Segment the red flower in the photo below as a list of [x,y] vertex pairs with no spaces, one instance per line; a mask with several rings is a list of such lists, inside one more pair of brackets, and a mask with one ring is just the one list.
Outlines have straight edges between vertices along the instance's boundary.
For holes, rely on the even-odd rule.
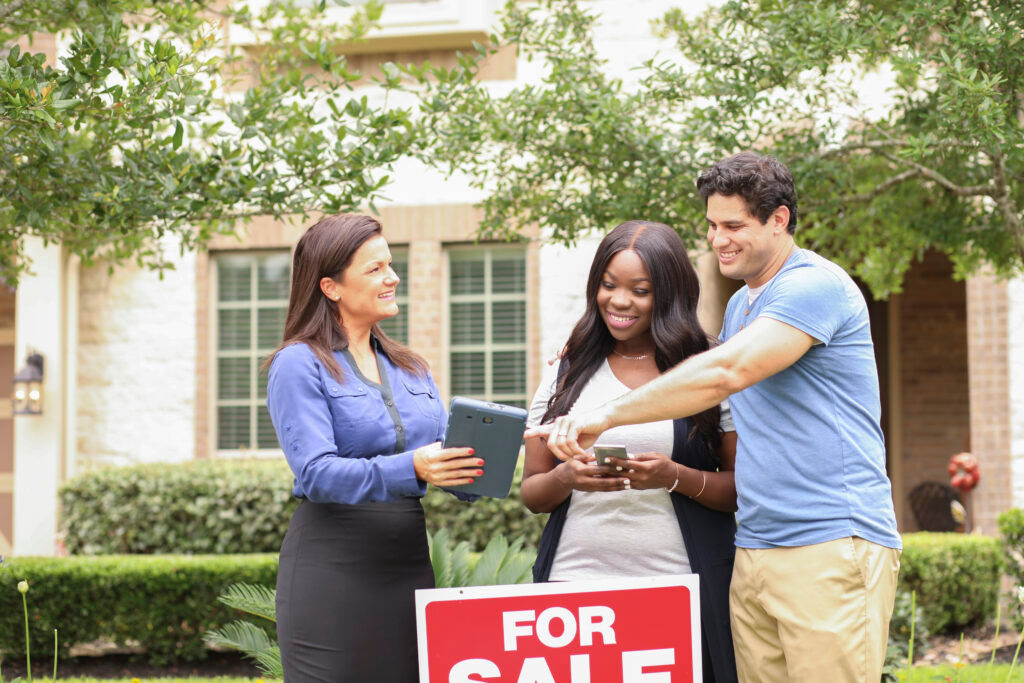
[[980,479],[980,469],[977,460],[971,453],[964,452],[953,455],[950,460],[948,467],[948,471],[951,477],[950,482],[953,487],[957,488],[966,493],[973,489],[978,483]]

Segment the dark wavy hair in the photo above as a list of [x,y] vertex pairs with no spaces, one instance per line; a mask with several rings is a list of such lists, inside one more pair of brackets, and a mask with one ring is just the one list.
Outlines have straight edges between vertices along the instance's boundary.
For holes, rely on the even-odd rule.
[[774,156],[763,156],[746,150],[723,160],[699,174],[696,183],[698,192],[705,201],[713,194],[742,197],[746,203],[748,212],[764,224],[779,206],[787,206],[790,214],[787,231],[794,235],[797,225],[797,197],[793,176],[787,167]]
[[[382,234],[382,225],[375,219],[367,215],[339,214],[324,217],[308,229],[300,239],[294,251],[290,295],[282,344],[265,360],[264,367],[268,366],[279,351],[287,346],[298,343],[306,343],[321,362],[338,381],[343,381],[343,372],[332,352],[346,348],[349,342],[348,335],[338,314],[337,304],[326,296],[320,288],[320,280],[325,276],[340,282],[344,271],[350,264],[355,253],[368,240]],[[425,375],[429,367],[423,358],[403,345],[387,337],[377,323],[370,330],[378,340],[383,351],[392,362],[407,371]]]
[[[637,253],[649,273],[653,298],[651,332],[656,347],[655,360],[659,371],[664,372],[691,356],[710,349],[711,341],[698,320],[699,280],[678,233],[665,224],[632,219],[617,226],[607,234],[598,247],[591,266],[586,289],[586,310],[575,326],[567,342],[563,355],[568,367],[560,378],[548,404],[542,423],[568,413],[589,380],[612,351],[616,343],[598,309],[597,294],[609,263],[615,255],[624,250],[632,250]],[[715,406],[696,415],[696,427],[715,448],[720,442],[719,407]]]

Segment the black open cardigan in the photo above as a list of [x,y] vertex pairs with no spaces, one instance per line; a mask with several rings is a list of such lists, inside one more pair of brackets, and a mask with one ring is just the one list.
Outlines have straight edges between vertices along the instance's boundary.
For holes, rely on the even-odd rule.
[[[729,588],[734,564],[736,523],[734,514],[712,510],[674,491],[670,495],[693,572],[699,574],[703,672],[704,682],[729,683],[738,681],[729,618]],[[707,471],[717,471],[717,464],[704,438],[693,430],[695,422],[690,418],[673,420],[674,437],[672,460],[683,465]],[[567,499],[551,513],[540,540],[538,555],[533,571],[535,582],[546,582],[550,574],[571,499]]]

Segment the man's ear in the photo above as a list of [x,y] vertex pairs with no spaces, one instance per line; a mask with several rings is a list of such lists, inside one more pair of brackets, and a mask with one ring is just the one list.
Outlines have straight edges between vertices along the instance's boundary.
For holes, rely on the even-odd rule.
[[790,210],[785,205],[779,205],[768,219],[774,234],[780,234],[784,231],[788,232],[788,226],[790,218]]
[[340,286],[335,280],[329,277],[322,277],[319,283],[320,288],[324,295],[329,299],[336,302],[340,299]]

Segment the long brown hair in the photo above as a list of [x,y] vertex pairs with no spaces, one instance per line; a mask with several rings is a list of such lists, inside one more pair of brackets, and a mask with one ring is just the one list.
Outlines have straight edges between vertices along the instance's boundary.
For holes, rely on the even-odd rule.
[[[612,351],[616,343],[602,317],[597,302],[597,294],[609,263],[620,251],[633,250],[638,254],[650,276],[653,304],[650,330],[655,346],[655,361],[659,371],[663,373],[692,355],[708,350],[712,341],[702,328],[697,315],[699,281],[680,236],[669,226],[651,221],[631,220],[617,226],[607,234],[598,247],[593,260],[586,287],[586,309],[569,336],[563,356],[568,365],[549,401],[542,423],[567,413],[579,397],[585,385]],[[702,433],[713,448],[717,448],[721,437],[719,426],[720,408],[715,406],[695,415],[695,428]]]
[[[265,361],[264,367],[268,366],[279,351],[287,346],[298,343],[306,343],[321,362],[338,381],[343,381],[343,372],[332,352],[346,348],[349,342],[348,335],[339,317],[336,303],[328,298],[320,289],[320,279],[329,277],[339,282],[357,250],[367,241],[382,234],[382,225],[371,216],[352,214],[340,214],[323,217],[306,231],[300,239],[294,251],[290,293],[283,342]],[[386,356],[396,365],[409,372],[425,375],[428,369],[426,361],[408,348],[386,336],[376,322],[371,329]]]

